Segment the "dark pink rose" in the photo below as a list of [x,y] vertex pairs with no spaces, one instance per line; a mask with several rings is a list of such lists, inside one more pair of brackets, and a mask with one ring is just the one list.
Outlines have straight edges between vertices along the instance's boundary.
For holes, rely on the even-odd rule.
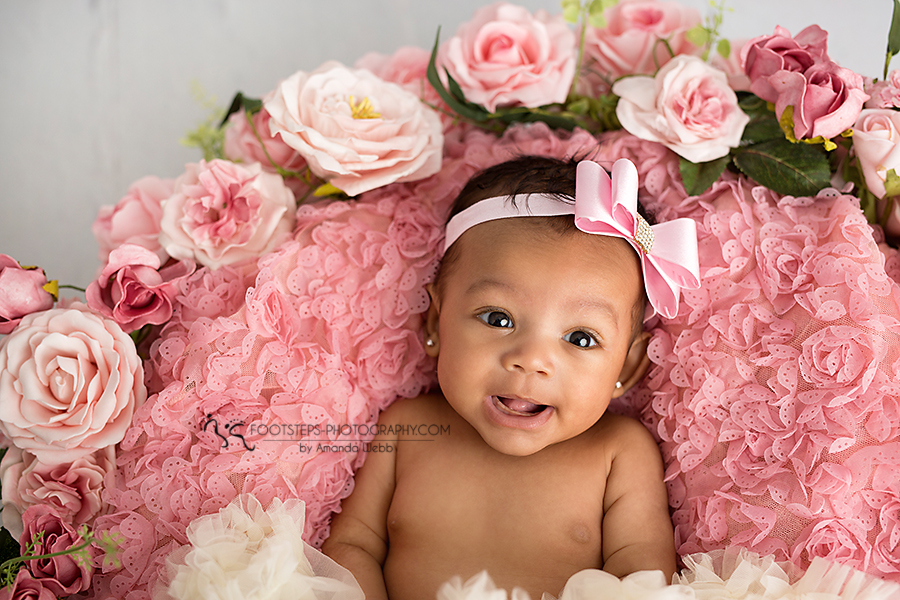
[[20,569],[12,586],[10,587],[3,586],[0,590],[0,600],[57,600],[57,595],[43,584],[41,580],[34,579],[31,574],[26,568]]
[[187,165],[186,172],[176,180],[173,195],[163,203],[163,215],[160,227],[160,242],[170,256],[179,259],[190,259],[213,269],[247,259],[255,259],[273,249],[292,231],[296,207],[294,195],[279,175],[264,171],[259,163],[243,164],[218,159]]
[[42,503],[51,506],[64,521],[75,525],[88,524],[102,511],[104,504],[101,499],[104,477],[115,465],[115,446],[110,446],[69,463],[55,464],[45,464],[40,462],[30,453],[11,446],[0,462],[0,485],[2,485],[3,525],[15,537],[20,537],[23,530],[21,514],[30,506]]
[[11,332],[25,315],[52,308],[54,301],[53,296],[42,287],[48,282],[42,269],[36,268],[26,269],[21,267],[16,260],[6,254],[0,254],[0,334],[7,334]]
[[471,21],[462,25],[455,36],[442,45],[439,55],[439,62],[460,86],[467,100],[483,106],[492,113],[499,107],[519,106],[534,107],[565,101],[574,76],[576,56],[575,36],[561,16],[552,16],[542,9],[534,14],[522,7],[503,2],[477,9]]
[[110,252],[109,262],[103,269],[98,279],[89,285],[85,294],[88,306],[103,315],[114,320],[127,332],[134,331],[148,324],[163,324],[171,318],[173,310],[173,301],[178,291],[178,282],[192,273],[196,265],[188,260],[183,260],[161,269],[158,256],[145,248],[132,244],[125,244]]
[[[34,548],[34,554],[48,554],[65,551],[74,546],[84,543],[73,527],[66,523],[47,505],[35,505],[26,510],[23,516],[24,532],[20,540],[22,550],[42,532],[42,536]],[[86,590],[90,586],[92,571],[89,561],[77,561],[73,555],[63,555],[50,558],[31,560],[24,562],[34,578],[39,581],[48,589],[58,596],[73,594]]]
[[173,193],[173,180],[149,176],[138,180],[130,186],[125,196],[115,205],[109,205],[101,207],[92,229],[99,246],[99,257],[102,262],[106,262],[111,251],[121,245],[127,243],[136,244],[154,252],[163,263],[168,256],[159,244],[159,230],[162,214],[161,203]]
[[624,75],[652,75],[675,55],[695,53],[696,47],[685,39],[684,32],[701,23],[700,13],[694,8],[684,7],[676,2],[658,2],[654,0],[640,0],[620,3],[606,11],[607,26],[603,28],[589,27],[585,33],[584,59],[586,76],[594,93],[607,91],[612,82]]
[[864,81],[860,75],[829,61],[814,65],[803,73],[781,70],[769,77],[769,82],[777,92],[776,113],[780,119],[787,106],[793,106],[794,135],[798,139],[812,139],[820,136],[829,140],[853,126],[860,114],[864,103],[870,97],[863,91]]
[[773,35],[761,36],[752,39],[743,46],[741,53],[741,60],[744,71],[750,79],[750,90],[759,97],[769,102],[776,102],[779,93],[769,84],[769,77],[782,70],[798,73],[803,73],[815,64],[827,60],[827,33],[815,24],[808,27],[792,38],[787,29],[777,26]]

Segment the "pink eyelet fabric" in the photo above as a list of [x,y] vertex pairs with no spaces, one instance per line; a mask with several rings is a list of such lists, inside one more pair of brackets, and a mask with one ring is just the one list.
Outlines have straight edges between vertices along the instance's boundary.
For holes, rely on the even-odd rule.
[[[116,471],[109,476],[104,498],[111,508],[94,526],[123,535],[122,567],[95,574],[92,598],[147,599],[169,552],[187,542],[185,531],[192,519],[218,511],[241,493],[251,493],[265,506],[274,498],[299,498],[306,503],[305,541],[317,547],[327,537],[330,515],[353,487],[352,475],[365,458],[361,450],[317,451],[319,440],[328,445],[373,438],[365,426],[374,425],[380,411],[398,396],[415,396],[434,384],[434,361],[425,355],[421,327],[430,302],[425,288],[436,272],[444,225],[453,199],[474,172],[523,152],[563,157],[597,144],[589,133],[557,134],[542,124],[515,128],[499,139],[488,133],[458,129],[447,134],[443,170],[420,182],[386,186],[349,201],[319,202],[299,207],[293,239],[257,261],[215,270],[201,269],[184,283],[175,314],[151,349],[147,379],[153,394],[139,411],[119,451]],[[319,433],[281,427],[279,435],[250,433],[266,425],[320,426]],[[300,449],[298,441],[311,444],[312,449]]]
[[616,158],[629,157],[639,167],[642,202],[661,220],[690,216],[699,225],[702,289],[685,294],[678,317],[652,323],[651,370],[645,380],[612,408],[640,418],[660,441],[680,555],[738,545],[804,567],[820,556],[899,582],[900,570],[900,305],[900,258],[865,221],[854,198],[829,189],[815,198],[780,197],[730,173],[700,197],[687,197],[680,182],[677,156],[661,146],[618,132],[596,139],[582,131],[563,135],[539,124],[511,128],[500,138],[474,129],[448,131],[443,170],[425,181],[387,186],[351,200],[301,205],[293,239],[260,260],[211,271],[202,268],[184,283],[174,317],[151,348],[147,377],[153,395],[138,412],[117,456],[117,469],[107,477],[104,499],[111,507],[94,525],[123,535],[122,567],[94,575],[93,598],[148,599],[169,551],[186,543],[185,529],[194,518],[217,511],[241,493],[252,493],[265,507],[274,497],[306,501],[305,541],[317,546],[327,537],[330,515],[349,492],[363,453],[302,451],[295,435],[249,435],[250,425],[369,426],[395,397],[416,395],[434,384],[432,361],[424,353],[420,328],[429,303],[424,287],[433,279],[449,205],[466,180],[478,170],[523,153],[563,157],[596,149],[593,158],[608,168]]
[[728,175],[700,197],[687,198],[677,180],[677,158],[632,137],[614,133],[603,148],[610,161],[625,155],[636,161],[645,187],[645,205],[663,219],[689,215],[698,222],[702,288],[685,294],[679,317],[656,324],[649,352],[653,366],[641,389],[635,390],[618,409],[639,416],[660,440],[680,556],[738,545],[806,568],[815,557],[824,557],[890,580],[900,581],[900,304],[898,252],[882,243],[880,230],[869,226],[855,198],[830,189],[813,198],[781,197],[744,179]]

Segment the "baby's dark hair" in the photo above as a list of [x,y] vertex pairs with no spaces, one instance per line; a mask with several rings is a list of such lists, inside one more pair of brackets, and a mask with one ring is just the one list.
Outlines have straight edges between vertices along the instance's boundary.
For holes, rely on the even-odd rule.
[[[574,204],[577,165],[585,157],[578,156],[566,159],[532,155],[523,155],[479,171],[468,181],[455,200],[448,219],[483,200],[494,197],[540,194],[556,197],[561,203]],[[578,232],[572,215],[533,217],[542,220],[548,228],[561,235]],[[453,244],[444,255],[435,280],[435,287],[440,292],[441,284],[452,269],[458,257],[458,244]],[[645,306],[647,301],[645,293],[635,309],[636,319],[636,333],[641,330]],[[652,225],[656,222],[638,203],[638,212]]]

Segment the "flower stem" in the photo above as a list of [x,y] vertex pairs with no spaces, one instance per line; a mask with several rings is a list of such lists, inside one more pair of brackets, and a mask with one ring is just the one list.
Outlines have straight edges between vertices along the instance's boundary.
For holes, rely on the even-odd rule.
[[60,284],[58,287],[61,289],[70,289],[78,291],[82,293],[86,293],[86,289],[77,286],[66,284]]

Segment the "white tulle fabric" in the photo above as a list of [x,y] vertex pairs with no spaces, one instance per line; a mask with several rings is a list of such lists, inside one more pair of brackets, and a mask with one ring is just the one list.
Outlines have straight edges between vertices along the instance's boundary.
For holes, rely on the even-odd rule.
[[157,586],[152,596],[157,600],[364,600],[364,595],[350,572],[302,541],[305,511],[304,502],[294,499],[283,502],[275,498],[266,510],[253,495],[241,495],[216,513],[196,518],[187,529],[188,544],[172,552],[167,560],[168,577]]
[[[850,567],[839,565],[820,558],[816,558],[804,574],[791,563],[778,563],[771,557],[763,557],[742,549],[730,549],[685,556],[685,568],[669,585],[661,571],[641,571],[620,579],[609,573],[594,569],[579,571],[568,580],[558,600],[895,600],[900,597],[900,584],[881,580]],[[510,593],[496,587],[487,572],[483,571],[465,582],[457,577],[450,580],[438,591],[437,600],[528,600],[530,596],[522,589],[516,588]],[[541,600],[556,600],[555,596],[545,593]]]

